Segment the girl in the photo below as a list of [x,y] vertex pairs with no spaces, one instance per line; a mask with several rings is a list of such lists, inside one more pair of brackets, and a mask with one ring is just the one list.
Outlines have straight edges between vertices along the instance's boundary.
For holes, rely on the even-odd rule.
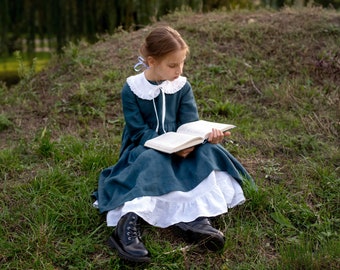
[[162,228],[174,225],[186,234],[190,240],[199,243],[212,250],[218,250],[224,247],[225,239],[222,232],[212,227],[209,218],[226,213],[228,209],[244,202],[245,198],[241,186],[244,179],[252,180],[248,173],[238,161],[219,144],[230,132],[223,133],[214,129],[211,132],[207,143],[186,149],[171,155],[143,147],[146,141],[169,131],[175,131],[182,124],[198,120],[198,113],[191,86],[185,77],[181,76],[185,60],[189,52],[188,46],[177,31],[169,27],[158,27],[151,31],[140,48],[140,62],[134,67],[139,72],[141,65],[146,68],[144,72],[128,78],[122,90],[122,100],[125,123],[119,160],[117,164],[103,170],[100,175],[98,190],[95,195],[100,212],[106,214],[107,226],[117,226],[109,239],[109,244],[116,249],[122,258],[137,262],[146,262],[150,260],[150,254],[141,240],[139,222],[140,218],[152,225]]

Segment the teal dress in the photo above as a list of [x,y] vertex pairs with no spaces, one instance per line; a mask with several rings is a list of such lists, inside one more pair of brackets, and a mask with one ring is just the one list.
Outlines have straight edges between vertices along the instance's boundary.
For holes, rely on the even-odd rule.
[[123,205],[124,203],[143,196],[160,196],[175,191],[190,191],[198,185],[214,170],[227,172],[242,186],[243,180],[252,179],[243,166],[225,149],[221,145],[207,143],[197,146],[193,152],[184,159],[174,154],[167,154],[143,147],[146,141],[168,131],[175,131],[182,124],[198,120],[198,111],[191,86],[183,76],[174,82],[164,82],[160,85],[147,81],[142,73],[128,78],[127,83],[123,86],[122,97],[123,110],[126,124],[122,136],[122,142],[119,160],[116,164],[105,169],[101,173],[99,178],[98,189],[95,195],[98,202],[98,208],[101,213],[107,212]]

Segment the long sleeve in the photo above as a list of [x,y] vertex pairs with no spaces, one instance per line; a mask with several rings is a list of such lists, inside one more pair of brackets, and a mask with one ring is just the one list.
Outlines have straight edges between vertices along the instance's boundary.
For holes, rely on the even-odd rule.
[[[130,140],[136,145],[140,144],[143,145],[147,140],[157,136],[157,132],[149,127],[148,123],[144,120],[143,115],[141,111],[140,103],[138,102],[138,98],[131,90],[129,86],[125,84],[122,91],[122,97],[123,111],[126,124],[126,130],[130,136]],[[147,102],[152,103],[152,100]]]

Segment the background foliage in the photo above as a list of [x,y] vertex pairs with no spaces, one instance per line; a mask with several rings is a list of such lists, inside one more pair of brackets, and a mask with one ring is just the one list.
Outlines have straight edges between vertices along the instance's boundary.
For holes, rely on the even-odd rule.
[[[121,1],[93,0],[22,0],[0,0],[0,56],[10,55],[17,50],[24,50],[31,54],[38,48],[45,47],[53,48],[60,52],[69,41],[75,42],[85,38],[88,42],[96,42],[98,34],[107,33],[111,34],[119,27],[126,29],[137,29],[166,14],[184,6],[190,7],[193,11],[206,12],[223,7],[228,9],[243,8],[252,9],[262,7],[280,8],[285,5],[289,6],[296,5],[302,6],[306,5],[311,1],[299,0],[243,0],[239,1],[231,0],[175,0],[171,1],[149,0],[125,0]],[[313,3],[327,7],[332,6],[336,8],[340,8],[340,0],[314,0]]]

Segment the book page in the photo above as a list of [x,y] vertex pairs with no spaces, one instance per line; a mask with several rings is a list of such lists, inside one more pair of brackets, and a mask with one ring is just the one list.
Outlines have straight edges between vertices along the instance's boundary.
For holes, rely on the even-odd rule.
[[177,132],[180,133],[190,134],[192,135],[199,136],[204,139],[206,139],[211,131],[212,131],[212,128],[215,128],[224,132],[235,127],[234,125],[219,123],[202,120],[198,120],[200,121],[189,122],[191,123],[184,124],[178,128]]
[[168,153],[173,153],[186,148],[199,144],[203,142],[203,140],[199,137],[186,134],[181,134],[173,132],[168,132],[152,139],[148,140],[144,145],[144,146]]

